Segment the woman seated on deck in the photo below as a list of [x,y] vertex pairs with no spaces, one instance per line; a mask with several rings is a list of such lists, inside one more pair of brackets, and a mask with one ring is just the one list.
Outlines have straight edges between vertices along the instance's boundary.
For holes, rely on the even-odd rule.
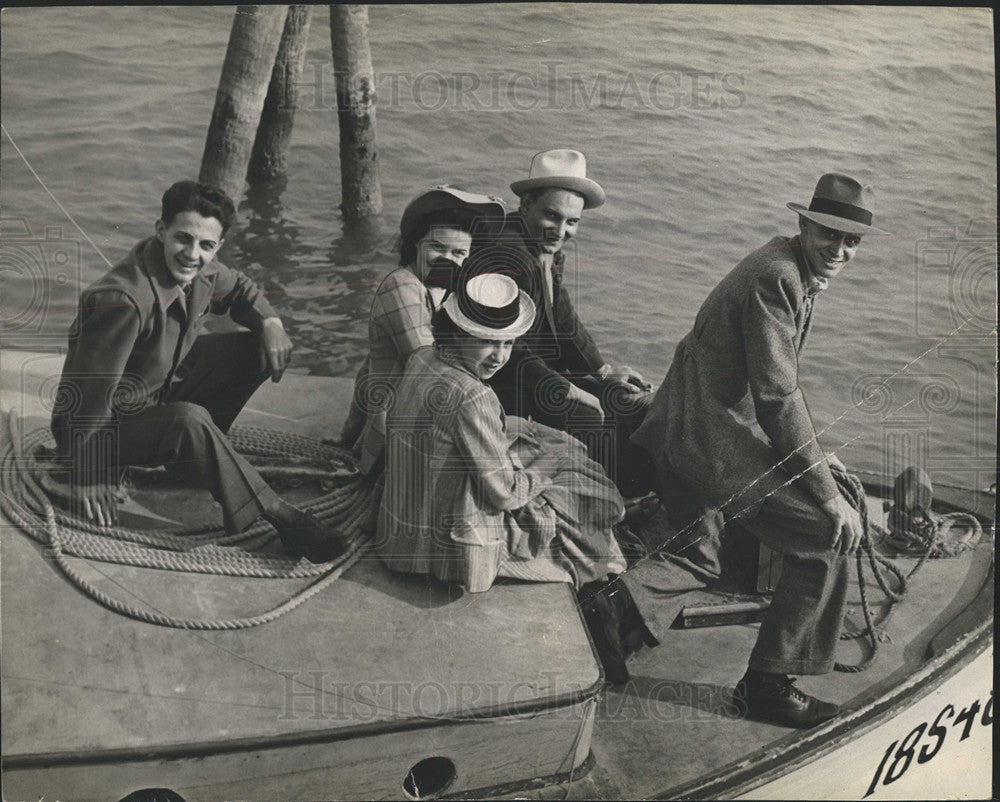
[[497,576],[537,581],[566,581],[578,587],[624,569],[626,563],[610,529],[624,514],[621,496],[598,464],[588,458],[584,445],[563,432],[516,417],[505,417],[497,397],[485,381],[508,361],[513,340],[529,328],[536,312],[531,300],[510,277],[489,272],[464,279],[433,316],[434,348],[419,348],[410,358],[389,410],[385,490],[378,518],[377,550],[389,569],[433,575],[442,580],[462,583],[471,593],[488,590]]
[[403,372],[407,359],[418,347],[432,345],[431,316],[440,305],[455,276],[470,252],[474,233],[483,235],[501,230],[505,217],[504,207],[498,199],[467,192],[445,184],[419,194],[407,206],[401,218],[400,267],[387,275],[375,292],[369,322],[369,353],[357,376],[351,408],[342,431],[340,444],[353,447],[363,473],[375,476],[381,471],[385,439],[385,399]]

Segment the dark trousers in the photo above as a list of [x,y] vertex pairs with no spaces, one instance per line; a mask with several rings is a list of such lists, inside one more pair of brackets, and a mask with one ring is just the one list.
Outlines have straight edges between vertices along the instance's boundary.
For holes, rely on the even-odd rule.
[[247,529],[278,497],[254,468],[235,450],[225,434],[247,401],[269,374],[263,367],[257,336],[252,331],[201,335],[178,368],[174,380],[158,403],[120,419],[117,433],[120,465],[163,465],[176,481],[208,490],[222,506],[226,531],[231,534]]
[[717,564],[722,526],[742,528],[783,556],[782,572],[749,660],[751,669],[784,674],[822,674],[832,670],[845,609],[848,572],[847,557],[830,550],[834,526],[829,518],[809,496],[791,484],[766,498],[755,518],[724,521],[721,513],[699,499],[699,493],[670,467],[657,461],[658,492],[669,514],[671,524],[683,532],[674,546],[646,557],[622,577],[647,627],[656,640],[664,640],[679,607],[670,603],[695,585],[689,573],[679,572],[675,555],[680,555],[706,570]]
[[593,408],[567,398],[560,383],[553,382],[551,386],[530,386],[505,367],[489,381],[506,413],[533,420],[546,426],[565,431],[585,444],[590,458],[599,463],[624,496],[633,497],[650,491],[650,472],[646,471],[642,461],[649,462],[646,454],[631,443],[629,438],[641,423],[652,397],[649,392],[631,393],[619,383],[597,381],[589,377],[566,377],[574,384],[598,398],[605,416],[603,421]]

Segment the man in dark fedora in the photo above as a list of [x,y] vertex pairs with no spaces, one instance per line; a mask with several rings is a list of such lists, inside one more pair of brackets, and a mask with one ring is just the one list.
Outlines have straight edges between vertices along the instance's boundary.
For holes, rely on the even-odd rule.
[[613,479],[622,460],[606,437],[610,431],[615,443],[625,446],[648,401],[648,386],[635,370],[606,362],[575,310],[564,278],[565,262],[564,246],[577,232],[584,210],[596,208],[605,203],[605,192],[599,184],[587,176],[586,156],[576,150],[554,149],[533,156],[528,178],[511,183],[511,190],[520,198],[519,211],[508,216],[503,232],[492,245],[470,256],[470,270],[504,271],[513,277],[539,310],[532,328],[517,341],[512,357],[490,382],[506,411],[576,435],[587,444],[591,457],[602,464]]
[[[797,727],[808,727],[836,715],[839,708],[796,689],[788,675],[822,674],[831,671],[844,612],[847,583],[847,556],[858,546],[863,531],[859,516],[840,493],[829,466],[839,462],[821,450],[798,379],[798,357],[809,328],[816,296],[852,261],[864,234],[882,233],[872,225],[871,190],[843,174],[822,175],[809,206],[787,204],[799,217],[799,233],[793,237],[776,237],[741,261],[711,292],[698,313],[693,329],[678,345],[667,376],[632,440],[645,451],[672,523],[685,536],[719,512],[784,556],[782,573],[735,697],[748,716]],[[676,612],[667,605],[670,572],[666,556],[657,553],[642,561],[591,603],[588,613],[600,633],[599,641],[625,676],[622,627],[638,629],[650,644],[663,640]]]

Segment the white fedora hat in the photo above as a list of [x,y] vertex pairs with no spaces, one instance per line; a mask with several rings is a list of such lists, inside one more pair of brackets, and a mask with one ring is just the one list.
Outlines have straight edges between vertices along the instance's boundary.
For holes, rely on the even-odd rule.
[[513,182],[509,187],[518,197],[535,188],[549,187],[567,189],[581,194],[584,198],[584,208],[597,208],[605,202],[605,192],[598,183],[586,177],[586,158],[580,151],[565,149],[555,149],[537,153],[532,159],[527,179]]
[[467,281],[460,281],[457,291],[448,295],[442,306],[453,322],[465,332],[475,337],[488,340],[510,340],[521,336],[530,328],[535,316],[535,307],[530,297],[519,289],[515,281],[508,276],[497,273],[485,273],[471,276]]

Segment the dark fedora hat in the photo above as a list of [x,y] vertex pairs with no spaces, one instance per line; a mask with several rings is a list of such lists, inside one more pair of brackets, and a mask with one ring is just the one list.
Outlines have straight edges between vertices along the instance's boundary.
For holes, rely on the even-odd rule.
[[873,233],[886,234],[887,232],[872,225],[873,220],[872,201],[873,193],[870,187],[864,187],[854,179],[840,173],[827,173],[819,179],[812,199],[808,208],[796,203],[787,203],[787,207],[804,217],[828,228],[859,235]]

